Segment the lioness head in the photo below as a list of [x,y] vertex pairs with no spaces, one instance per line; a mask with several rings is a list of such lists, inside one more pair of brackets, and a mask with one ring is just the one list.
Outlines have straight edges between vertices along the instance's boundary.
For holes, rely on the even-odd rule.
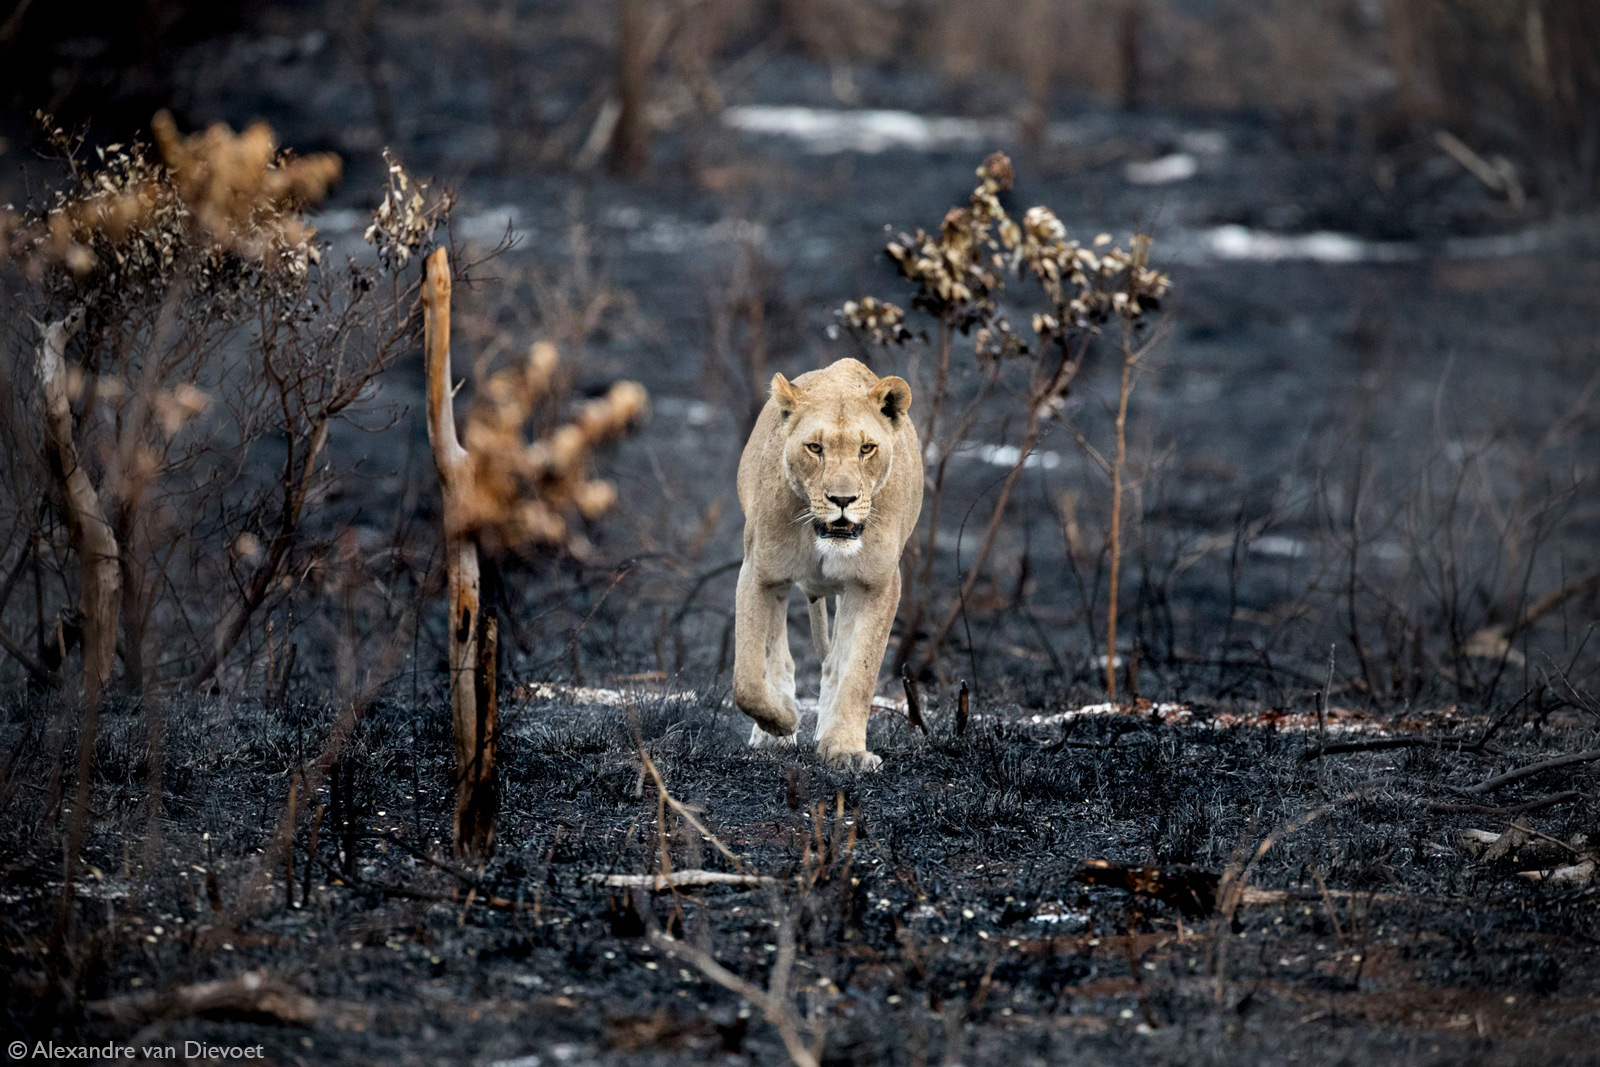
[[796,521],[809,521],[819,550],[852,553],[860,548],[860,537],[872,518],[874,497],[887,481],[893,464],[897,428],[911,405],[910,387],[901,377],[888,377],[872,383],[842,385],[831,381],[799,387],[778,373],[772,380],[771,393],[782,417],[783,467],[791,488],[807,507]]

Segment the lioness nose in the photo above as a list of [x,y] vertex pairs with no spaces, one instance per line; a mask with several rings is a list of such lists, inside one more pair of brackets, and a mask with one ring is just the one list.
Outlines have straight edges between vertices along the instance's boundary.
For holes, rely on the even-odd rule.
[[828,495],[828,499],[842,510],[858,499],[858,496],[850,496],[849,497]]

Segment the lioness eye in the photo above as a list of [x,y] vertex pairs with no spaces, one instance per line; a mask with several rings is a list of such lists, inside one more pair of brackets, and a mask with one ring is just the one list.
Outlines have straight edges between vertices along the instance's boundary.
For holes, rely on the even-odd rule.
[[861,449],[862,456],[870,454],[875,451],[877,446],[871,443],[865,443]]
[[821,444],[812,443],[808,443],[806,447],[808,451],[815,455],[821,455],[823,451]]

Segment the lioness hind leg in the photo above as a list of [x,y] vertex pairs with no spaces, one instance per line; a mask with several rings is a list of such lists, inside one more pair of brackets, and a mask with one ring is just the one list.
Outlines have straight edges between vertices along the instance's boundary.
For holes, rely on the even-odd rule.
[[[769,733],[782,736],[793,734],[798,723],[798,706],[794,697],[792,660],[788,656],[786,606],[789,585],[763,585],[755,575],[753,565],[748,561],[741,569],[736,596],[734,694],[735,705]],[[787,670],[786,688],[780,688],[784,675]]]
[[819,660],[826,662],[831,648],[832,639],[830,635],[827,598],[823,596],[809,598],[809,623],[814,647]]
[[831,636],[829,652],[823,661],[820,682],[820,687],[815,735],[819,740],[833,732],[841,678],[847,666],[853,644],[853,632],[854,618],[846,615],[840,610],[836,616]]

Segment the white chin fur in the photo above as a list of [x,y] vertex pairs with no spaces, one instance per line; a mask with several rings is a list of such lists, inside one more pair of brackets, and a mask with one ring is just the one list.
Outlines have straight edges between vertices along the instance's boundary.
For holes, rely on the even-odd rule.
[[860,539],[847,540],[835,539],[817,539],[817,550],[820,569],[825,578],[835,581],[844,581],[850,579],[855,573],[854,557],[859,553],[862,543]]

